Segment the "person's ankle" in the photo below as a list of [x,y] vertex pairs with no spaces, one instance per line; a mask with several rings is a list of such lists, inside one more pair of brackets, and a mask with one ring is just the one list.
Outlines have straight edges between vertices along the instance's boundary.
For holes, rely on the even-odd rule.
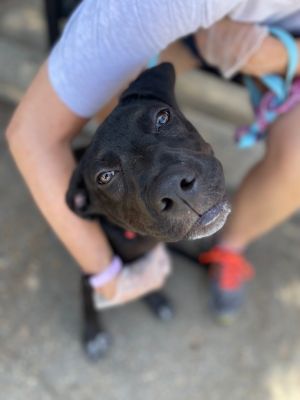
[[246,248],[246,246],[230,242],[223,239],[220,239],[216,244],[216,246],[222,249],[227,250],[231,252],[240,254],[244,252]]

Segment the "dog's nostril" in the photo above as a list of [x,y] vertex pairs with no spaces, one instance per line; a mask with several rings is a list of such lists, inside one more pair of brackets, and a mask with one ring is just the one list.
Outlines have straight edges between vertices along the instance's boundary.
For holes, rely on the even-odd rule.
[[161,211],[168,211],[172,208],[173,204],[173,201],[171,199],[167,198],[163,198],[161,201],[162,204]]
[[185,178],[181,180],[180,185],[180,186],[183,191],[187,191],[193,188],[195,182],[195,178]]

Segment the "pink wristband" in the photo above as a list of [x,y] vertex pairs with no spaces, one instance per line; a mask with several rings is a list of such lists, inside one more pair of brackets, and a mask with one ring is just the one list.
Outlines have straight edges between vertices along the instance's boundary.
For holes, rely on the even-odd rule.
[[105,270],[100,272],[100,273],[93,275],[89,278],[89,282],[90,284],[94,289],[99,288],[103,286],[112,280],[117,276],[120,271],[122,267],[122,262],[120,258],[116,256],[115,256],[112,261],[107,267]]

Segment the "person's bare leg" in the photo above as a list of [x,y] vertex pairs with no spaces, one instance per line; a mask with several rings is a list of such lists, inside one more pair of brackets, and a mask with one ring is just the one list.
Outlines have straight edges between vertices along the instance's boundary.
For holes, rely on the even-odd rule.
[[300,104],[291,111],[277,120],[270,129],[266,145],[266,153],[262,160],[251,170],[243,181],[233,200],[233,211],[220,237],[220,243],[234,249],[240,250],[290,216],[300,207],[300,133],[299,129],[300,113]]

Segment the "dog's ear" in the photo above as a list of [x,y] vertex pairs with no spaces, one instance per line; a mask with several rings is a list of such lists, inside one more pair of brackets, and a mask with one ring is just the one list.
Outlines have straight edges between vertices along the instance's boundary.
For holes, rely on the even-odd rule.
[[120,104],[130,101],[145,98],[155,99],[174,106],[176,103],[174,91],[175,83],[175,71],[173,65],[169,63],[162,63],[155,67],[148,69],[141,73],[137,79],[131,83],[127,90],[122,95],[120,99]]
[[71,178],[68,190],[66,196],[66,201],[68,206],[72,211],[78,215],[83,218],[91,218],[92,216],[90,210],[90,201],[88,191],[85,183],[84,178],[79,167],[77,167],[74,172]]

